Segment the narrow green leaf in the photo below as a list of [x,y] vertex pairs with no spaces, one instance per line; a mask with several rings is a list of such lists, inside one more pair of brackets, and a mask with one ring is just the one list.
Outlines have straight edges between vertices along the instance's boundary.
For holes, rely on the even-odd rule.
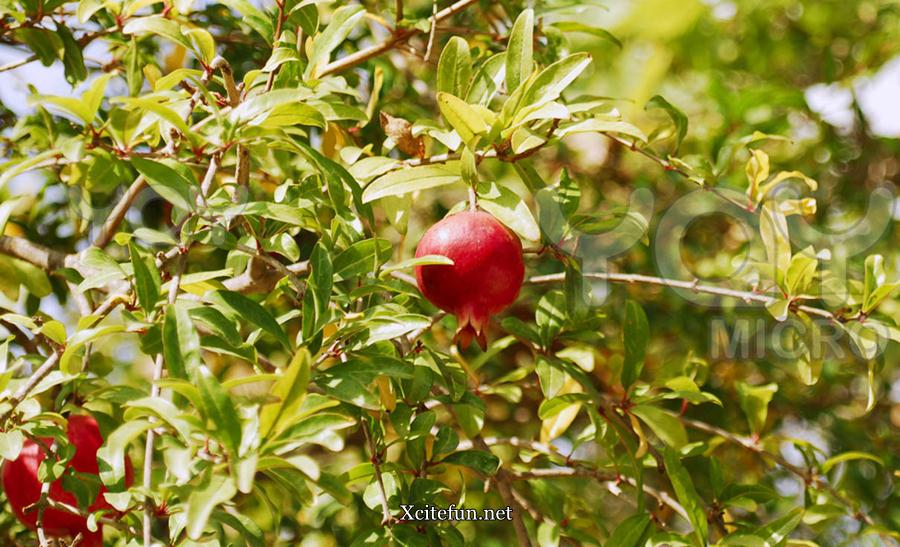
[[649,100],[645,106],[645,110],[652,107],[660,108],[666,111],[675,126],[676,134],[676,144],[673,153],[677,154],[681,144],[687,134],[688,126],[688,118],[682,111],[670,103],[660,95],[655,95]]
[[773,383],[757,386],[753,386],[743,382],[737,382],[736,386],[739,397],[740,405],[748,420],[752,432],[756,434],[760,433],[764,427],[767,416],[768,406],[774,395],[778,390],[778,385]]
[[446,185],[461,181],[460,162],[454,160],[444,164],[426,165],[395,170],[372,181],[364,190],[362,196],[362,202],[368,203],[387,196],[397,196],[420,190]]
[[191,317],[180,303],[167,305],[162,330],[163,355],[170,378],[188,379],[202,363],[200,353],[200,340]]
[[533,37],[534,13],[532,9],[526,9],[519,14],[511,30],[506,54],[506,88],[508,94],[512,94],[531,74],[533,70]]
[[494,475],[498,469],[501,461],[495,456],[489,452],[478,450],[465,450],[457,452],[451,454],[442,460],[441,463],[449,463],[466,466],[486,475]]
[[191,379],[198,388],[202,403],[202,410],[206,419],[212,423],[219,436],[220,441],[224,444],[233,457],[237,457],[242,435],[241,423],[234,403],[215,376],[206,365],[201,364],[196,370]]
[[821,471],[823,474],[828,472],[835,466],[843,462],[862,459],[872,461],[882,466],[884,465],[882,459],[874,455],[865,452],[857,451],[850,451],[831,457],[821,464]]
[[290,342],[284,331],[272,315],[263,307],[249,298],[237,292],[221,290],[209,295],[209,300],[226,311],[226,316],[230,313],[233,317],[247,322],[254,326],[259,328],[271,335],[287,349],[291,348]]
[[184,172],[171,166],[160,162],[138,157],[133,157],[130,162],[146,179],[151,188],[158,193],[161,197],[175,206],[187,211],[193,211],[195,207],[195,197],[198,189],[196,181],[188,178]]
[[442,52],[438,63],[437,78],[437,91],[449,93],[458,97],[463,96],[469,85],[472,69],[472,62],[468,44],[462,37],[454,36],[447,43]]
[[354,5],[343,5],[334,11],[327,27],[318,35],[314,37],[307,70],[307,77],[317,77],[321,66],[328,62],[330,55],[345,39],[365,14],[364,6]]
[[664,451],[664,459],[666,471],[678,500],[687,513],[690,521],[693,526],[693,532],[700,545],[706,545],[708,537],[708,524],[703,503],[696,490],[689,474],[680,461],[678,452],[667,446]]
[[187,523],[187,536],[193,540],[200,540],[211,514],[216,507],[232,499],[237,492],[235,482],[231,477],[215,474],[211,474],[202,484],[191,491],[186,503]]
[[679,449],[687,444],[688,439],[686,431],[684,426],[680,420],[663,410],[654,406],[643,404],[638,404],[628,410],[645,422],[656,435],[664,442],[675,449]]
[[646,349],[649,337],[649,329],[647,319],[642,307],[630,299],[626,304],[625,317],[623,323],[623,334],[625,353],[621,377],[622,385],[628,389],[640,376],[643,367]]
[[477,137],[487,132],[490,128],[490,121],[483,110],[478,110],[461,99],[448,93],[438,92],[437,99],[439,108],[443,116],[452,127],[456,130],[463,142],[473,148]]
[[153,423],[146,420],[127,421],[111,433],[97,453],[100,478],[105,485],[116,485],[124,480],[126,472],[126,453],[129,445],[142,434],[153,427]]
[[136,245],[132,240],[129,244],[129,250],[135,278],[134,281],[135,291],[137,294],[139,303],[146,313],[150,314],[153,310],[160,296],[160,290],[161,282],[159,274],[154,262],[145,261],[140,254]]

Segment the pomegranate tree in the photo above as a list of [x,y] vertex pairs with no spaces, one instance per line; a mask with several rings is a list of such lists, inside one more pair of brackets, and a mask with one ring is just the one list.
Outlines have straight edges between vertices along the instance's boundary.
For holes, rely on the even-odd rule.
[[484,329],[491,316],[503,310],[516,299],[524,278],[524,268],[521,242],[514,234],[491,215],[480,211],[467,211],[448,216],[431,227],[424,235],[417,247],[416,256],[444,255],[453,261],[452,265],[438,264],[416,266],[416,276],[419,289],[428,300],[441,309],[454,314],[458,320],[458,330],[453,341],[459,341],[462,347],[466,348],[474,337],[483,349],[487,347]]
[[[38,509],[24,510],[39,501],[42,485],[38,477],[38,468],[46,456],[43,446],[29,439],[25,441],[18,459],[4,463],[2,474],[2,481],[5,494],[17,518],[32,530],[37,526]],[[98,475],[97,452],[104,442],[95,419],[89,416],[75,415],[68,418],[67,438],[75,448],[75,454],[67,465],[79,473]],[[102,546],[102,526],[94,532],[88,530],[86,518],[64,510],[44,508],[42,526],[45,534],[52,537],[74,537],[81,532],[84,546]],[[75,494],[63,489],[62,480],[58,479],[50,485],[49,499],[77,508]],[[96,498],[89,508],[90,512],[111,508],[102,495],[107,490],[101,486]],[[132,484],[132,471],[130,463],[126,459],[126,485]],[[43,443],[49,445],[52,439],[45,439]]]

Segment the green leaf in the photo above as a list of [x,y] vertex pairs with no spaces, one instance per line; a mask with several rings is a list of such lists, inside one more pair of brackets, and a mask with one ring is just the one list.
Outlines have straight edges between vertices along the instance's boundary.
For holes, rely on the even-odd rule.
[[284,331],[272,315],[263,307],[249,298],[237,292],[222,290],[209,294],[209,301],[217,305],[234,318],[243,320],[273,336],[284,348],[290,350],[291,346],[290,342]]
[[136,246],[132,240],[129,244],[129,250],[135,278],[134,281],[135,291],[137,294],[139,303],[147,314],[152,312],[160,296],[160,290],[161,282],[159,274],[154,262],[146,261],[142,258]]
[[211,514],[216,507],[232,499],[238,491],[234,481],[231,477],[211,473],[200,485],[192,489],[187,499],[186,507],[187,521],[187,536],[194,540],[200,540]]
[[289,365],[282,373],[269,392],[277,401],[264,405],[260,412],[260,423],[259,432],[261,437],[265,438],[270,435],[277,436],[289,425],[304,399],[310,376],[311,360],[307,349],[299,349],[294,355]]
[[768,406],[774,395],[778,390],[778,385],[773,383],[757,386],[752,386],[743,382],[737,382],[736,385],[739,397],[740,405],[746,416],[750,426],[750,430],[755,434],[760,433],[764,427],[767,416]]
[[343,280],[375,272],[377,267],[391,255],[392,245],[389,240],[378,238],[372,238],[356,242],[336,256],[333,262],[333,268],[336,280]]
[[696,490],[689,474],[681,463],[678,453],[674,449],[668,447],[664,448],[664,459],[666,471],[674,491],[679,502],[685,510],[693,527],[693,532],[700,545],[706,545],[708,536],[708,524],[703,503]]
[[566,89],[591,62],[591,56],[586,53],[577,53],[554,63],[548,66],[527,82],[525,90],[517,107],[516,112],[526,108],[534,109],[558,98],[564,89]]
[[607,30],[591,26],[581,23],[573,21],[560,21],[552,23],[552,26],[564,32],[579,32],[588,34],[608,40],[620,48],[622,48],[622,44],[619,39]]
[[509,38],[506,56],[506,89],[508,94],[512,94],[533,72],[533,37],[534,13],[532,9],[526,9],[520,13],[513,25]]
[[606,545],[618,547],[640,547],[644,545],[648,531],[650,530],[650,516],[645,513],[641,513],[630,516],[620,523],[613,532],[607,541]]
[[469,85],[472,69],[472,63],[468,43],[458,36],[454,36],[445,45],[438,62],[437,77],[437,92],[445,92],[458,97],[462,97]]
[[202,411],[207,420],[212,423],[219,434],[219,438],[230,452],[232,457],[237,457],[242,435],[241,423],[234,403],[217,379],[206,365],[201,364],[196,370],[192,377],[192,381],[198,387],[202,403]]
[[646,315],[641,306],[630,299],[626,304],[625,315],[623,323],[623,337],[625,353],[621,376],[622,385],[628,389],[640,376],[643,366],[649,335],[649,329]]
[[362,202],[368,203],[387,196],[397,196],[409,193],[414,191],[427,189],[454,183],[461,181],[460,168],[460,162],[453,160],[444,164],[426,165],[400,169],[389,173],[374,180],[364,189],[362,196]]
[[485,182],[478,185],[477,193],[479,206],[497,219],[524,239],[531,241],[540,241],[540,229],[533,215],[524,200],[511,190],[494,182]]
[[675,126],[676,134],[676,144],[673,153],[677,154],[681,144],[687,133],[688,127],[688,118],[682,111],[668,102],[665,98],[660,95],[656,95],[649,100],[645,106],[645,110],[652,107],[660,108],[666,111]]
[[567,317],[566,315],[567,307],[565,294],[559,290],[554,290],[545,294],[539,301],[535,313],[535,321],[540,333],[542,343],[544,347],[549,347],[555,337],[562,329],[566,322]]
[[583,393],[569,393],[546,399],[541,403],[537,414],[542,421],[555,416],[565,409],[573,405],[573,403],[581,403],[589,400],[589,396]]
[[442,115],[457,132],[464,143],[471,148],[475,147],[477,137],[489,131],[491,120],[484,110],[480,110],[461,99],[449,93],[439,92],[437,96],[438,105]]
[[60,370],[65,374],[71,374],[80,371],[80,365],[77,371],[73,367],[73,361],[80,356],[80,350],[88,343],[108,334],[121,332],[125,330],[125,327],[121,325],[112,325],[87,329],[76,332],[67,340],[66,346],[60,358]]
[[0,431],[0,458],[9,461],[17,460],[23,447],[25,438],[22,432],[16,429],[8,431]]
[[139,36],[151,34],[163,37],[177,44],[186,48],[191,49],[191,44],[187,37],[182,33],[182,27],[175,21],[160,15],[151,15],[151,16],[132,18],[122,27],[122,32],[127,35],[133,34]]
[[627,122],[616,119],[610,119],[606,117],[597,117],[579,121],[566,125],[562,125],[554,134],[560,138],[573,134],[582,133],[611,133],[631,137],[636,141],[643,142],[647,142],[648,138],[639,128]]
[[29,103],[33,104],[52,105],[75,117],[86,125],[91,125],[101,106],[107,84],[114,74],[110,73],[101,75],[94,80],[86,91],[78,98],[35,95],[29,98]]
[[15,31],[15,36],[18,41],[25,43],[28,47],[37,57],[44,66],[50,66],[58,59],[62,57],[62,54],[65,48],[63,41],[57,34],[49,30],[40,28],[20,28]]
[[317,77],[322,65],[328,62],[331,53],[342,43],[365,14],[365,9],[358,5],[344,5],[335,10],[327,27],[318,35],[313,38],[313,43],[309,57],[307,72],[307,77]]
[[789,312],[790,300],[786,299],[779,299],[777,298],[766,305],[767,311],[778,321],[784,321],[787,319]]
[[183,379],[188,379],[201,366],[200,340],[189,312],[179,303],[167,305],[162,330],[163,353],[167,369],[171,377]]
[[142,434],[152,428],[154,424],[146,420],[132,420],[124,423],[111,433],[97,453],[100,478],[106,486],[115,485],[124,480],[126,472],[126,461],[125,456],[129,445]]
[[130,162],[146,179],[150,187],[164,199],[173,205],[187,211],[195,210],[195,204],[198,187],[196,181],[189,177],[185,171],[164,163],[138,157],[133,157]]
[[867,256],[865,263],[865,274],[863,286],[862,309],[863,313],[869,313],[874,309],[895,290],[900,284],[896,283],[888,283],[884,265],[884,259],[882,255],[877,254]]
[[329,305],[331,298],[333,282],[333,268],[329,252],[320,241],[313,249],[311,256],[309,260],[311,268],[307,283],[307,290],[304,296],[304,305],[302,310],[303,326],[303,337],[306,341],[314,336],[327,322],[330,316]]
[[191,49],[203,63],[208,64],[212,61],[216,54],[215,47],[215,42],[212,35],[206,30],[202,28],[197,27],[188,29],[182,29],[182,33],[188,40]]
[[664,410],[654,406],[642,404],[638,404],[628,410],[645,422],[656,435],[664,442],[668,445],[676,449],[680,449],[687,444],[688,438],[684,426],[681,421]]
[[879,464],[880,466],[884,466],[882,459],[869,453],[858,451],[850,451],[831,457],[821,464],[821,472],[824,474],[829,472],[832,468],[840,463],[847,461],[863,459],[872,461]]
[[[204,324],[215,334],[231,345],[236,347],[242,344],[243,340],[234,323],[230,321],[227,317],[214,307],[210,306],[197,306],[189,308],[188,312],[190,319]],[[183,339],[178,342],[185,348],[185,340]],[[182,285],[185,284],[186,278],[182,277]],[[180,305],[176,302],[176,306]],[[179,319],[179,326],[181,322]]]
[[484,61],[476,72],[464,97],[467,103],[487,106],[496,95],[500,89],[500,85],[504,78],[505,72],[506,52],[501,52],[490,57]]
[[486,475],[494,475],[499,468],[500,462],[499,458],[488,452],[477,450],[465,450],[451,454],[442,460],[441,463],[449,463],[468,467]]
[[184,443],[190,443],[191,435],[195,428],[191,421],[180,416],[178,408],[171,402],[160,397],[146,397],[133,401],[128,401],[122,405],[127,409],[124,418],[126,422],[133,420],[135,416],[150,414],[160,419],[178,433]]
[[788,228],[785,216],[776,206],[767,203],[763,205],[760,217],[760,232],[766,252],[768,263],[772,271],[772,277],[779,286],[783,286],[784,276],[790,264],[792,255],[790,242],[788,236]]
[[64,25],[57,25],[57,32],[63,44],[64,48],[63,60],[65,77],[68,83],[73,86],[87,78],[87,72],[82,53],[82,48],[75,39],[70,29]]

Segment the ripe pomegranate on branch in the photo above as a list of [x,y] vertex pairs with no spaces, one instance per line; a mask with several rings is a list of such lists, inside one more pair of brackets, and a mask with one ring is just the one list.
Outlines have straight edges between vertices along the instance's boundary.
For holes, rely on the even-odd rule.
[[493,314],[499,313],[516,299],[524,279],[524,268],[521,243],[518,237],[487,212],[467,211],[448,216],[431,227],[422,238],[416,250],[416,258],[432,254],[445,256],[454,261],[452,265],[421,265],[416,267],[417,283],[424,296],[437,307],[457,316],[458,328],[454,341],[458,341],[465,349],[474,337],[485,351],[488,344],[483,330]]
[[[38,477],[39,467],[46,457],[44,448],[31,439],[25,441],[18,458],[3,465],[2,474],[3,489],[16,517],[29,528],[36,529],[40,508],[32,506],[40,501],[42,484]],[[67,438],[76,451],[67,466],[78,473],[97,476],[99,472],[97,454],[104,441],[95,418],[89,416],[75,415],[68,418]],[[98,523],[96,531],[89,531],[86,517],[64,510],[47,507],[43,508],[42,527],[45,534],[50,537],[74,537],[81,533],[85,547],[102,546],[102,525]],[[65,488],[61,478],[50,484],[49,499],[76,508],[77,504],[76,496]],[[101,486],[94,501],[88,508],[89,512],[112,508],[103,495],[107,490]],[[133,481],[133,474],[130,462],[126,457],[126,486],[130,487]],[[43,444],[50,446],[52,439],[43,439]]]

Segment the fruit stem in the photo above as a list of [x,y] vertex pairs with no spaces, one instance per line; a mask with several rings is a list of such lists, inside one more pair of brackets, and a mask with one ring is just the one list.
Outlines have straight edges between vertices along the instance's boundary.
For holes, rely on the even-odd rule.
[[477,211],[478,206],[477,205],[477,195],[474,187],[470,186],[468,189],[469,205],[469,211],[473,212]]

